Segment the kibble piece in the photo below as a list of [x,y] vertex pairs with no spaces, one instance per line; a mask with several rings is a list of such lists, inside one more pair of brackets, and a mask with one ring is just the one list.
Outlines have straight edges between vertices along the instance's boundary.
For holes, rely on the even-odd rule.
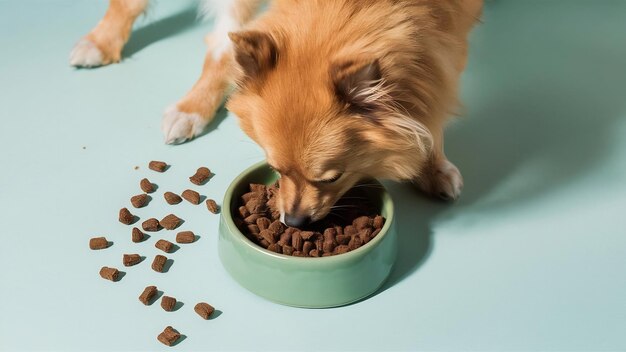
[[149,163],[149,168],[154,171],[160,172],[164,172],[166,170],[167,166],[168,165],[164,162],[160,161],[152,161],[150,162]]
[[173,243],[163,239],[159,239],[155,244],[155,247],[167,253],[170,253],[173,248]]
[[132,230],[132,241],[136,243],[138,243],[144,240],[145,236],[145,234],[136,227],[135,226]]
[[164,310],[169,312],[173,310],[177,302],[177,300],[173,297],[167,296],[163,296],[161,300],[161,306]]
[[159,220],[159,224],[168,230],[172,230],[176,228],[180,225],[181,221],[181,219],[177,217],[177,216],[173,214],[169,214],[160,221]]
[[207,198],[206,203],[207,208],[211,213],[216,214],[219,212],[219,207],[214,199],[208,199]]
[[373,221],[370,217],[366,216],[361,216],[353,220],[353,226],[359,231],[363,229],[371,226]]
[[266,193],[266,186],[263,184],[250,184],[250,189],[252,192],[259,193]]
[[304,255],[309,255],[314,246],[313,242],[309,241],[305,241],[302,248],[302,252],[306,254]]
[[261,215],[259,214],[252,214],[244,219],[245,222],[249,224],[255,224],[257,219],[261,217]]
[[195,174],[189,178],[191,182],[197,185],[203,185],[211,176],[211,172],[208,168],[204,167],[199,167],[201,168],[198,168]]
[[127,267],[135,265],[141,262],[141,256],[138,254],[124,254],[123,257],[123,265]]
[[89,244],[90,249],[95,250],[104,249],[109,247],[109,243],[105,237],[96,237],[90,239]]
[[142,223],[142,226],[143,230],[148,231],[154,232],[160,230],[160,224],[158,220],[154,218],[150,218]]
[[351,236],[349,235],[337,235],[336,238],[337,243],[343,245],[347,245],[351,239]]
[[278,242],[281,246],[284,246],[292,243],[292,235],[293,231],[286,231],[281,234],[279,239]]
[[303,239],[301,236],[301,232],[299,231],[297,231],[292,234],[292,247],[297,251],[301,251],[303,247]]
[[157,338],[160,342],[168,346],[171,346],[176,343],[180,337],[180,333],[170,326],[167,326],[162,333],[159,334]]
[[373,232],[371,228],[365,228],[360,231],[358,236],[360,237],[364,244],[369,242],[370,241],[372,237],[371,237]]
[[248,232],[253,235],[257,235],[260,234],[260,229],[257,225],[251,224],[252,225],[247,225]]
[[140,181],[140,187],[142,190],[143,191],[147,193],[152,193],[155,191],[154,186],[147,178],[145,178]]
[[256,224],[261,231],[268,229],[271,223],[270,219],[269,219],[265,217],[261,217],[256,220]]
[[119,274],[119,273],[118,269],[105,266],[101,268],[99,273],[102,278],[112,281],[117,281]]
[[350,236],[355,235],[359,232],[357,230],[353,225],[349,225],[345,227],[343,233]]
[[240,216],[245,219],[246,218],[251,215],[250,214],[250,213],[245,206],[240,206],[238,209]]
[[181,201],[182,203],[182,198],[178,195],[172,192],[165,192],[164,195],[164,197],[167,203],[171,205],[175,205],[180,203]]
[[251,214],[259,214],[263,213],[267,210],[267,206],[266,205],[262,200],[253,198],[248,202],[246,203],[246,207]]
[[262,247],[267,249],[271,244],[271,243],[266,240],[267,239],[261,238],[259,241],[259,243]]
[[126,208],[121,208],[119,212],[119,221],[124,224],[129,225],[135,222],[135,216]]
[[179,243],[184,244],[193,243],[195,240],[195,234],[191,231],[181,231],[183,232],[179,232],[176,236],[176,242]]
[[141,208],[147,205],[148,201],[148,197],[147,194],[141,194],[131,197],[131,204],[136,208]]
[[376,229],[382,229],[382,228],[384,224],[384,217],[379,215],[375,217],[373,221],[373,227]]
[[248,203],[250,200],[254,198],[257,199],[261,197],[261,194],[254,192],[248,192],[241,196],[241,200],[242,199],[244,203]]
[[262,230],[259,234],[259,236],[263,238],[265,240],[270,244],[272,244],[276,243],[276,234],[266,229],[267,230]]
[[188,189],[181,194],[184,199],[197,206],[200,202],[200,196],[198,192]]
[[281,222],[278,220],[276,220],[269,225],[268,229],[273,232],[277,234],[278,234],[282,233],[285,229],[285,225]]
[[286,245],[282,247],[283,254],[288,255],[292,255],[294,251],[293,247]]
[[363,244],[363,243],[362,239],[358,236],[353,236],[348,245],[350,250],[354,250],[362,246]]
[[271,219],[274,220],[279,220],[280,218],[280,212],[278,211],[272,211],[271,215]]
[[312,238],[314,236],[315,232],[311,231],[302,231],[301,230],[300,235],[304,240],[308,240]]
[[167,257],[166,257],[162,255],[156,255],[151,266],[153,270],[157,271],[162,273],[163,271],[164,266],[167,261]]
[[203,319],[208,320],[211,315],[215,310],[212,306],[207,303],[201,302],[197,304],[196,304],[194,308],[194,311],[203,318]]
[[282,254],[282,249],[280,245],[277,243],[273,243],[269,245],[267,249],[276,253]]
[[309,255],[312,257],[320,257],[320,251],[318,249],[314,249],[310,251]]
[[347,253],[350,249],[348,245],[340,245],[336,247],[333,253],[338,254],[342,254]]
[[144,290],[139,297],[139,300],[145,305],[150,305],[152,300],[155,296],[157,293],[157,287],[155,286],[147,286]]

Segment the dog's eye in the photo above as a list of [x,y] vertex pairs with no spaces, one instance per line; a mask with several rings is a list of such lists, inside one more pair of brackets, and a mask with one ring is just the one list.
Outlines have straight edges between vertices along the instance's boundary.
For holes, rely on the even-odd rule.
[[343,174],[344,173],[339,173],[333,177],[329,179],[321,180],[319,182],[327,184],[330,184],[336,182]]

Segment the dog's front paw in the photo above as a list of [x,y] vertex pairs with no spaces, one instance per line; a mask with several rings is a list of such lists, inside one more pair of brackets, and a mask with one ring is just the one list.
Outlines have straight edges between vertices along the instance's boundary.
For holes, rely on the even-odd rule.
[[102,66],[104,62],[103,58],[104,56],[100,49],[90,40],[86,38],[83,38],[75,45],[70,54],[70,65],[77,67],[93,67]]
[[185,142],[200,134],[209,122],[205,119],[199,114],[195,113],[186,113],[181,111],[176,107],[170,107],[165,111],[162,123],[162,132],[163,132],[166,144],[180,144]]
[[443,159],[437,162],[418,179],[416,183],[424,192],[432,196],[448,201],[456,200],[460,197],[463,186],[463,178],[458,168],[452,163],[446,159]]

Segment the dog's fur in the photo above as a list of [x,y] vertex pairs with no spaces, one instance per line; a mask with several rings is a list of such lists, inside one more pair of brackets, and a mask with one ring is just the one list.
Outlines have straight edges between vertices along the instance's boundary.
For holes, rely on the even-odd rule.
[[[248,24],[260,4],[258,0],[209,1],[217,11],[216,30],[206,38],[209,48],[201,78],[186,96],[167,112],[162,123],[167,143],[179,143],[199,134],[212,118],[232,81],[237,86],[226,106],[239,117],[242,129],[265,150],[267,160],[281,175],[278,205],[285,221],[295,223],[323,218],[341,195],[363,178],[374,177],[413,182],[429,194],[447,199],[457,199],[462,187],[462,178],[457,168],[446,159],[443,150],[443,129],[447,117],[456,111],[458,81],[466,61],[468,33],[480,15],[483,0],[275,0],[264,15]],[[105,19],[77,47],[70,58],[73,65],[88,66],[119,61],[121,46],[128,38],[132,22],[145,7],[147,0],[112,0]],[[96,55],[79,55],[85,47],[99,51],[100,62],[93,59]],[[126,10],[125,19],[111,19]]]

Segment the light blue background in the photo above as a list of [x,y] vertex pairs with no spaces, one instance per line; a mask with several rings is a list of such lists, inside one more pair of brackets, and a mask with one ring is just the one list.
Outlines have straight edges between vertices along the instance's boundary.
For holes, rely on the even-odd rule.
[[[262,158],[262,152],[239,130],[235,118],[222,113],[207,135],[183,146],[164,146],[159,128],[162,110],[185,93],[199,75],[205,50],[203,38],[212,23],[196,23],[193,3],[186,1],[159,1],[144,19],[139,20],[122,64],[94,70],[76,70],[68,67],[68,54],[73,44],[99,20],[106,8],[106,1],[0,1],[0,234],[0,351],[52,350],[69,351],[167,350],[155,337],[168,324],[188,335],[177,350],[626,350],[626,34],[626,1],[497,1],[487,4],[483,24],[472,35],[471,57],[462,88],[466,114],[448,130],[447,153],[465,175],[465,194],[452,206],[428,200],[407,185],[389,184],[399,210],[400,252],[396,270],[384,288],[368,300],[342,308],[322,310],[295,309],[270,303],[240,288],[220,266],[216,249],[218,217],[185,202],[172,208],[163,202],[164,190],[180,192],[191,185],[186,179],[198,166],[207,165],[217,174],[207,185],[195,188],[205,195],[220,200],[228,184],[244,168]],[[129,205],[129,197],[139,192],[138,181],[146,176],[160,186],[150,206],[135,212],[143,218],[174,212],[187,221],[180,229],[193,229],[202,239],[168,256],[175,260],[169,274],[154,273],[148,264],[157,252],[153,245],[158,238],[173,239],[174,232],[159,232],[143,244],[130,243],[130,229],[116,221],[119,208]],[[166,313],[156,304],[146,308],[136,298],[149,283],[186,303],[178,312]],[[121,266],[121,254],[136,252],[149,257],[115,284],[97,276],[101,265]],[[195,302],[206,300],[222,312],[215,320],[203,321],[192,312]],[[103,234],[116,243],[109,250],[89,251],[88,238]],[[147,170],[147,161],[160,158],[174,165],[163,175]]]

